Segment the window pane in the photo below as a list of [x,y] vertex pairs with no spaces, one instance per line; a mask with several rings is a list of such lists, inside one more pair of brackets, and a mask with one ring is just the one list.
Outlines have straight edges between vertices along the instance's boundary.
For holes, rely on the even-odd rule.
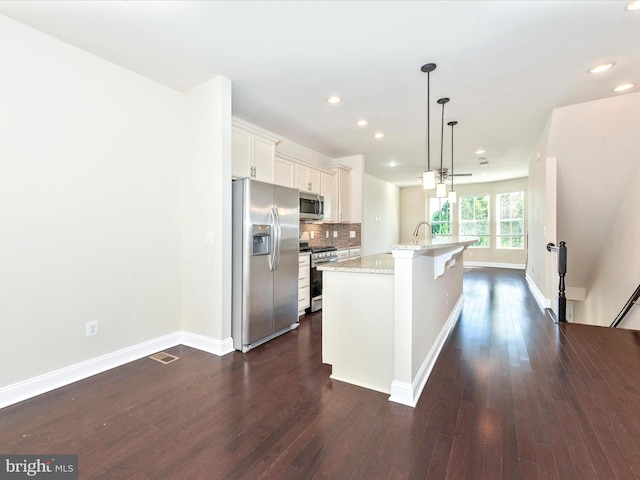
[[489,195],[476,195],[474,196],[464,196],[460,198],[459,203],[460,218],[459,225],[459,235],[479,236],[480,240],[472,247],[483,247],[485,248],[489,246],[490,223],[489,222],[490,213]]
[[497,233],[498,237],[497,242],[498,248],[517,248],[522,249],[524,245],[524,192],[515,192],[503,193],[497,195],[498,206],[497,210],[498,218],[496,219],[497,225]]
[[430,198],[429,204],[430,214],[430,221],[432,228],[433,235],[450,235],[451,231],[451,209],[447,198]]

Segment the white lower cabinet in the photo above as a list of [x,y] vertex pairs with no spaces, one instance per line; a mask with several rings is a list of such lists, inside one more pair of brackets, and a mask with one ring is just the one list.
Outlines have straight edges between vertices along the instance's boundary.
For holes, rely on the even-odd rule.
[[299,289],[298,294],[299,315],[304,315],[305,309],[310,307],[310,252],[306,252],[304,253],[300,253],[299,258],[299,278],[298,285]]

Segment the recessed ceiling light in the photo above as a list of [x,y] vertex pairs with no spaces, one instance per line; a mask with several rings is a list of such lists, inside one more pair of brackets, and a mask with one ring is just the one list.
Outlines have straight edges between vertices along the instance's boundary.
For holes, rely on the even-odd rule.
[[480,149],[479,149],[475,151],[475,154],[479,154],[478,155],[486,153],[486,150]]
[[620,92],[628,90],[634,87],[634,84],[630,83],[624,83],[626,84],[622,84],[614,88],[615,93],[616,92]]
[[595,66],[589,70],[590,73],[594,73],[595,74],[604,72],[610,69],[614,64],[615,63],[605,63],[607,64],[602,64]]
[[640,10],[640,1],[638,0],[633,0],[629,2],[625,8],[628,11],[635,11]]
[[329,96],[326,101],[331,104],[337,104],[341,102],[342,101],[341,97],[337,96]]
[[368,121],[363,119],[362,119],[356,122],[357,127],[358,126],[363,127],[368,125]]
[[378,132],[374,134],[374,138],[379,139],[384,137],[384,134],[382,132]]
[[393,161],[390,161],[388,164],[388,166],[393,167],[397,166],[398,165],[397,162]]

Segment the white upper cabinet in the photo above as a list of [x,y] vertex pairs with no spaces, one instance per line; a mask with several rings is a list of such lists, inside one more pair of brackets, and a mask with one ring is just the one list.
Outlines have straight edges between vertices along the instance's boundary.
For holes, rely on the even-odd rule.
[[274,183],[274,169],[275,149],[278,139],[247,124],[234,118],[232,130],[232,176],[238,178],[244,178],[248,177],[270,183]]
[[322,171],[320,175],[320,193],[324,198],[324,213],[323,220],[327,222],[333,221],[333,217],[334,179],[335,175],[331,172],[326,172]]
[[320,178],[321,172],[320,170],[304,164],[296,163],[295,167],[296,187],[303,191],[313,193],[320,194]]
[[350,221],[351,207],[351,169],[341,166],[332,167],[332,169],[335,173],[334,190],[333,221],[348,223]]
[[274,162],[274,183],[278,185],[294,188],[297,188],[295,174],[295,164],[294,162],[283,158],[279,156],[276,156]]

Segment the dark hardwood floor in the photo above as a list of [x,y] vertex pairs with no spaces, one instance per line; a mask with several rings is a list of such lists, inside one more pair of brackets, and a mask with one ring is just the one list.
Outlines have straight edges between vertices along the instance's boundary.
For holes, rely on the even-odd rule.
[[0,453],[78,453],[80,479],[580,479],[640,479],[640,333],[579,325],[556,326],[537,308],[520,271],[475,269],[465,274],[465,308],[431,375],[416,409],[388,402],[388,396],[328,379],[331,367],[321,364],[321,316],[317,314],[305,317],[300,328],[246,354],[234,353],[221,358],[182,346],[167,350],[181,359],[166,366],[146,358],[15,405],[0,410]]

